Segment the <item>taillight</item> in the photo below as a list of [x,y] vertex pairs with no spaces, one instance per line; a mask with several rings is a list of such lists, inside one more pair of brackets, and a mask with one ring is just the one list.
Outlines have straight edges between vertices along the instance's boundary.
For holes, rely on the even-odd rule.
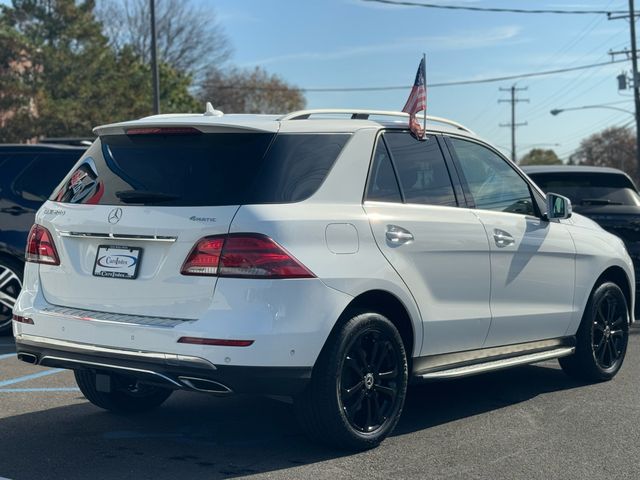
[[21,316],[14,314],[12,316],[13,321],[15,321],[19,323],[34,325],[34,323],[33,319],[26,317]]
[[206,237],[200,240],[195,246],[190,253],[182,267],[181,273],[185,275],[196,275],[213,276],[217,275],[222,248],[224,244],[224,237],[220,236],[216,237]]
[[243,233],[206,237],[200,240],[191,251],[182,268],[181,273],[185,275],[198,275],[228,277],[281,279],[286,278],[311,278],[315,277],[309,270],[269,237],[259,234],[250,234]]
[[31,229],[28,236],[26,251],[26,261],[28,262],[55,265],[59,265],[60,262],[58,254],[50,232],[44,227],[37,224],[34,224]]

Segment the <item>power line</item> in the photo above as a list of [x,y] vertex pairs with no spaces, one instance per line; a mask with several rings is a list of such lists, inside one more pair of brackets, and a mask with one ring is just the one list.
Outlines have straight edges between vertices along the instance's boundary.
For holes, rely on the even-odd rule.
[[609,11],[605,10],[570,10],[548,9],[526,9],[508,8],[486,7],[479,7],[455,5],[446,5],[395,0],[361,0],[361,1],[391,5],[402,6],[411,6],[427,8],[451,10],[461,10],[479,12],[518,13],[525,14],[602,14],[606,15],[617,14],[628,14],[628,11],[622,10]]
[[[600,67],[608,65],[627,62],[629,60],[623,59],[559,69],[510,75],[506,76],[448,82],[444,82],[427,84],[427,88],[432,88],[478,84],[491,83],[517,79],[551,75]],[[412,85],[392,86],[360,87],[325,87],[297,88],[275,87],[248,86],[228,85],[221,85],[216,87],[220,89],[282,91],[297,90],[303,92],[323,93],[336,92],[361,92],[380,91],[403,90],[410,89]]]

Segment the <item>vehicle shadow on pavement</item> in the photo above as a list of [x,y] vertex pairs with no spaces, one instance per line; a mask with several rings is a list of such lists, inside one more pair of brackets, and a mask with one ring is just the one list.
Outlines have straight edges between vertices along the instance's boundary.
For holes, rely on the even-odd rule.
[[[322,461],[344,458],[346,464],[352,454],[312,444],[304,437],[296,422],[291,405],[271,399],[239,396],[227,399],[177,392],[157,411],[135,416],[108,414],[85,402],[49,409],[45,395],[35,400],[42,410],[0,419],[0,437],[3,441],[0,459],[0,476],[15,479],[74,478],[155,478],[225,478],[280,471],[279,476],[294,478],[301,474],[295,468],[313,464],[322,471]],[[470,378],[410,387],[403,415],[393,436],[386,441],[391,445],[396,437],[522,402],[544,393],[574,388],[581,385],[565,376],[556,366],[529,366]],[[69,399],[77,403],[80,399],[72,394]],[[374,456],[375,451],[356,455]]]
[[532,365],[455,380],[418,384],[410,387],[401,420],[395,430],[394,435],[401,435],[465,418],[524,402],[542,394],[582,387],[585,383],[570,378],[560,369],[556,361],[550,361],[543,365]]

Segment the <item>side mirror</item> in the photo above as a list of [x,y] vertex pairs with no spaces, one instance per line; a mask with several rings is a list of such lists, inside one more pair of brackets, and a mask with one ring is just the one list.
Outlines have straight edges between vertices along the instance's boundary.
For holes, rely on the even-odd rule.
[[547,211],[546,216],[548,220],[557,219],[564,219],[569,218],[572,214],[572,207],[569,198],[553,193],[547,193],[546,199],[547,207]]

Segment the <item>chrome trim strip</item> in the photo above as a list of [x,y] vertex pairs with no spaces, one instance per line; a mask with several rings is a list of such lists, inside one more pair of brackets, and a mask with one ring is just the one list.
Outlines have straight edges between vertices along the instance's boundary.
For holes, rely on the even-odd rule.
[[462,364],[471,363],[476,363],[508,357],[526,353],[535,353],[541,351],[562,347],[575,346],[575,337],[563,337],[558,338],[494,347],[450,353],[441,354],[423,357],[414,358],[414,372],[420,375],[429,371],[447,369],[463,366]]
[[161,361],[169,365],[178,366],[185,364],[194,364],[202,368],[212,370],[216,370],[215,366],[207,360],[200,357],[149,351],[133,350],[101,346],[48,338],[30,335],[18,334],[15,341],[20,345],[59,349],[66,350],[73,353],[90,354],[96,354],[96,353],[108,355],[125,360],[152,360]]
[[420,375],[423,379],[436,379],[455,378],[493,371],[520,365],[536,363],[541,361],[558,358],[570,355],[574,353],[576,347],[564,347],[551,350],[508,358],[482,363],[428,373]]
[[121,366],[112,364],[95,362],[83,360],[69,359],[71,358],[52,356],[43,356],[40,361],[39,364],[46,366],[44,362],[48,359],[53,361],[66,362],[94,367],[105,368],[112,370],[123,370],[123,371],[140,373],[157,377],[175,386],[182,388],[182,385],[168,377],[164,375],[154,371]]
[[109,233],[77,232],[71,231],[59,231],[58,234],[63,237],[81,238],[102,239],[136,241],[161,242],[173,243],[177,241],[177,236],[140,235],[119,234]]
[[194,319],[189,319],[135,315],[104,312],[59,306],[49,304],[41,308],[38,313],[69,319],[87,321],[92,321],[115,324],[155,327],[162,328],[173,328],[186,322],[194,322]]

